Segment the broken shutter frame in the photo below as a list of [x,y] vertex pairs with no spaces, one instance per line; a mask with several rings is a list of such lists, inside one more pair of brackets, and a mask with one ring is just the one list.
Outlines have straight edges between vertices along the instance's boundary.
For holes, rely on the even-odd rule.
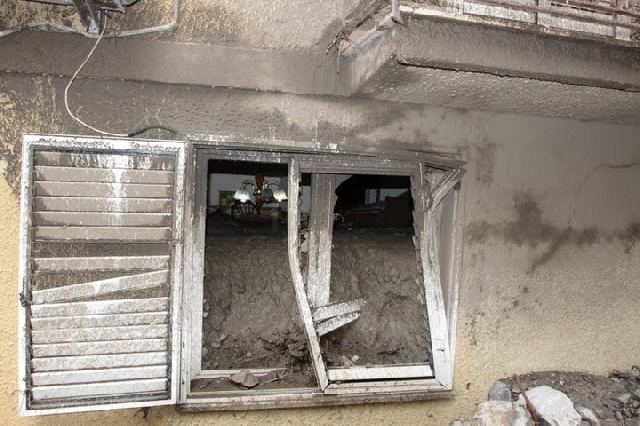
[[[179,355],[178,303],[180,299],[183,193],[185,160],[184,143],[37,135],[24,135],[23,159],[20,250],[19,381],[19,409],[22,416],[118,408],[145,407],[175,403],[177,399]],[[124,244],[137,238],[168,246],[167,253],[159,256],[92,256],[81,253],[73,257],[33,255],[36,244],[52,247],[62,241],[89,245],[98,241],[117,241]],[[121,276],[84,283],[57,286],[51,289],[32,289],[32,284],[43,273],[77,273],[94,273],[121,271]],[[157,287],[168,284],[168,297],[104,299],[104,295],[123,290]],[[168,161],[173,164],[173,172],[163,171],[161,166]],[[36,158],[46,159],[45,164],[35,165]]]
[[[457,287],[449,288],[457,285],[457,280],[447,279],[448,287],[445,288],[441,271],[441,227],[443,207],[442,203],[445,198],[450,197],[457,207],[458,192],[455,188],[461,180],[464,170],[459,167],[444,172],[421,163],[419,176],[420,180],[419,189],[421,200],[419,204],[423,209],[424,222],[420,230],[423,234],[420,247],[425,289],[425,297],[428,307],[430,332],[432,341],[433,364],[435,376],[439,383],[448,390],[453,388],[453,366],[455,346],[455,320],[451,298],[457,298]],[[448,266],[452,271],[458,267],[456,263],[459,259],[455,259],[458,254],[455,245],[460,243],[459,234],[446,237],[454,240],[451,255],[452,262]],[[454,208],[452,215],[449,219],[455,222],[458,211]],[[452,232],[456,232],[455,225]]]
[[[328,289],[320,290],[315,288],[329,280],[305,283],[301,270],[300,257],[300,238],[299,183],[301,179],[301,166],[297,160],[293,159],[290,166],[289,181],[290,194],[289,229],[289,259],[298,302],[309,344],[312,360],[320,388],[327,394],[355,394],[372,392],[446,390],[452,389],[453,371],[453,348],[455,344],[455,318],[448,317],[455,303],[445,300],[440,271],[439,249],[441,202],[451,194],[462,177],[463,169],[459,167],[444,172],[427,167],[424,163],[403,163],[382,165],[373,158],[369,164],[358,164],[360,171],[382,169],[387,173],[405,175],[411,173],[412,192],[415,202],[414,219],[416,251],[422,272],[432,344],[433,370],[429,364],[379,366],[347,368],[328,368],[320,351],[320,336],[357,318],[363,301],[354,301],[332,304],[328,304]],[[304,171],[312,173],[312,183],[326,195],[333,186],[330,178],[323,179],[321,174],[353,172],[348,165],[337,165],[335,161],[330,164],[323,162],[302,164]],[[331,246],[331,236],[328,230],[310,230],[309,257],[313,257],[315,252]],[[320,212],[321,218],[315,221],[317,226],[332,226],[332,221],[322,220],[328,211],[328,207]],[[447,293],[449,297],[457,297],[457,292],[450,289]],[[309,269],[322,268],[310,261]],[[459,252],[454,242],[452,256]],[[327,276],[331,272],[324,270],[317,272]],[[318,234],[316,244],[312,244],[314,234]],[[455,285],[458,280],[448,280],[450,285]],[[311,273],[307,279],[314,281]],[[310,227],[315,222],[310,218]],[[451,196],[457,200],[457,193]],[[322,242],[323,235],[328,241]]]

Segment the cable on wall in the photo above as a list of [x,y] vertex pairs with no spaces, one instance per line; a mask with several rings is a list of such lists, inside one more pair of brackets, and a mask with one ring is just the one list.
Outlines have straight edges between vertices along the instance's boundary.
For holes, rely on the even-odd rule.
[[162,129],[174,134],[178,134],[176,130],[170,127],[161,125],[149,125],[143,126],[128,133],[117,133],[107,132],[99,129],[86,123],[76,116],[71,110],[69,105],[68,94],[70,88],[78,75],[87,63],[95,51],[98,45],[103,38],[106,28],[103,28],[91,50],[89,52],[85,60],[81,64],[72,76],[65,88],[64,93],[64,101],[66,110],[73,120],[85,127],[90,129],[97,133],[107,136],[120,137],[132,137],[145,132],[151,129]]

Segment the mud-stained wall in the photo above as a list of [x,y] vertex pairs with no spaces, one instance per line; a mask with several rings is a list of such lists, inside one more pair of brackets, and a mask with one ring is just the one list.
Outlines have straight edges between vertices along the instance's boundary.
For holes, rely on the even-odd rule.
[[[464,180],[465,236],[459,311],[454,400],[417,403],[351,406],[342,408],[187,414],[175,412],[172,407],[151,409],[147,422],[134,410],[25,419],[17,419],[17,300],[20,136],[23,132],[89,133],[68,119],[61,96],[67,80],[62,78],[5,74],[0,77],[0,147],[2,151],[0,189],[0,233],[0,278],[5,292],[0,311],[0,335],[4,342],[0,356],[1,424],[183,424],[371,424],[424,424],[445,425],[454,418],[468,416],[476,403],[484,399],[491,382],[499,377],[535,370],[567,369],[602,373],[614,368],[623,369],[637,362],[640,351],[640,329],[634,325],[640,308],[639,282],[640,270],[640,199],[636,185],[640,180],[640,131],[637,127],[501,114],[460,111],[363,100],[344,100],[234,90],[113,81],[79,80],[70,93],[71,107],[87,122],[109,131],[124,132],[146,124],[157,122],[177,128],[182,136],[187,133],[232,134],[266,138],[330,142],[346,145],[386,145],[457,152],[469,162]],[[156,130],[145,136],[159,138],[172,136]]]
[[[320,9],[316,3],[305,0],[272,1],[268,0],[179,0],[179,24],[174,32],[147,34],[144,38],[190,43],[221,44],[261,48],[302,49],[318,46],[327,47],[341,26],[343,14],[343,0],[323,1]],[[0,29],[35,21],[46,20],[68,26],[81,31],[86,30],[73,7],[44,4],[21,0],[4,0],[0,9]],[[106,31],[136,30],[170,23],[173,17],[174,0],[141,1],[128,8],[126,14],[112,13]]]

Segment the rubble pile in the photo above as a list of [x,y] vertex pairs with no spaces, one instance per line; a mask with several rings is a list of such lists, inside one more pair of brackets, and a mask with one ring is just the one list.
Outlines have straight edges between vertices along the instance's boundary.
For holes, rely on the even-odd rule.
[[628,371],[614,371],[608,377],[572,372],[550,372],[530,373],[518,377],[502,379],[492,385],[488,394],[488,401],[480,404],[470,420],[455,420],[450,426],[535,426],[640,426],[640,367],[635,366]]

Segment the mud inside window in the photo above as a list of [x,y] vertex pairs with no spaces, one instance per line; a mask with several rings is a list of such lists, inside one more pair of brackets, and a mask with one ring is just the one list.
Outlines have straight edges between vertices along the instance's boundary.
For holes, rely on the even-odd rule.
[[[318,156],[294,153],[203,150],[196,158],[198,182],[195,231],[200,233],[194,254],[201,257],[201,282],[194,273],[192,353],[186,409],[197,409],[198,402],[212,409],[233,407],[300,406],[316,400],[334,404],[360,401],[359,395],[370,401],[387,400],[395,393],[413,393],[417,400],[430,391],[451,390],[451,329],[455,289],[442,287],[456,282],[454,262],[458,245],[451,241],[443,245],[447,253],[437,250],[441,239],[454,240],[459,168],[430,168],[423,163],[350,156]],[[445,212],[452,217],[441,222],[443,198],[454,200]],[[287,194],[287,199],[275,200],[271,197],[276,188]]]

